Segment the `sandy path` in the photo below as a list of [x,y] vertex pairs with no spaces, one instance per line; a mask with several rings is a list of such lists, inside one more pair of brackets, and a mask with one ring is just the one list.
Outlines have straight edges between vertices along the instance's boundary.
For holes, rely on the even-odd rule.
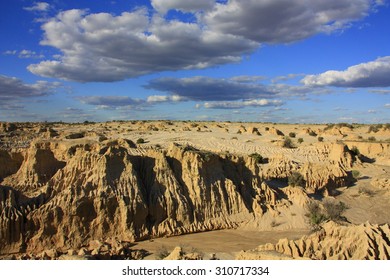
[[190,250],[194,249],[198,252],[202,252],[205,259],[209,258],[212,253],[216,253],[216,256],[220,259],[234,259],[236,254],[240,251],[252,249],[262,244],[271,243],[276,243],[280,239],[284,238],[293,239],[299,239],[304,235],[310,233],[306,230],[272,231],[250,231],[238,229],[232,229],[228,230],[222,230],[191,234],[166,238],[160,238],[147,241],[143,241],[136,244],[132,249],[143,249],[151,253],[146,259],[156,259],[159,252],[165,250],[172,251],[177,246],[183,247],[186,250]]

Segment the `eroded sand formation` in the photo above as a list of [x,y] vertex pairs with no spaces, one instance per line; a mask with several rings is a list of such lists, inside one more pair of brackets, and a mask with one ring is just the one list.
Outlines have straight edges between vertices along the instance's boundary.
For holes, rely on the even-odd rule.
[[[380,131],[375,142],[345,140],[346,136],[361,136],[366,134],[340,128],[325,131],[323,127],[312,128],[308,126],[252,124],[165,122],[113,122],[102,124],[1,124],[0,175],[0,254],[29,258],[87,258],[91,256],[109,258],[141,258],[145,255],[131,248],[128,242],[207,231],[237,228],[251,228],[259,231],[307,228],[305,209],[308,202],[318,197],[333,196],[356,182],[352,174],[352,169],[368,170],[378,163],[387,168],[370,181],[381,192],[388,192],[390,145],[386,131]],[[338,248],[337,242],[327,241],[328,236],[352,236],[353,228],[340,229],[335,225],[324,227],[323,233],[297,241],[283,241],[265,248],[290,257],[329,258],[389,258],[388,226],[365,225],[361,226],[374,232],[376,243],[358,253],[349,248]],[[300,144],[294,142],[295,148],[286,148],[280,145],[291,130],[305,141]],[[302,186],[288,186],[288,177],[295,172],[301,173],[305,181]],[[240,258],[256,258],[257,252],[239,254]],[[325,141],[318,142],[312,135],[324,135]],[[365,232],[357,226],[357,232]],[[355,147],[361,152],[358,156]]]

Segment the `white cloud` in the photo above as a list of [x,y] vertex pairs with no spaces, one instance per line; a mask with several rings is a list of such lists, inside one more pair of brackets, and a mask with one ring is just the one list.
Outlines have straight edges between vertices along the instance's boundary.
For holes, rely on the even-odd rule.
[[[81,10],[66,10],[47,20],[42,26],[44,38],[40,44],[56,48],[62,56],[31,65],[27,68],[33,73],[38,75],[82,82],[102,81],[107,82],[122,80],[151,73],[189,69],[200,69],[223,64],[240,62],[244,55],[252,54],[262,43],[281,43],[297,41],[319,33],[330,32],[346,28],[354,21],[365,17],[378,3],[372,0],[301,0],[297,1],[283,0],[252,0],[242,1],[236,0],[222,1],[206,0],[190,1],[168,0],[152,0],[153,11],[144,8],[116,15],[105,13],[91,13]],[[169,20],[164,17],[164,13],[171,9],[194,13],[193,22],[186,22],[179,19]],[[45,4],[34,5],[38,9],[45,9]]]
[[195,69],[204,68],[216,65],[240,61],[243,54],[250,53],[258,47],[257,43],[236,36],[214,32],[195,23],[188,23],[177,21],[168,21],[157,15],[150,18],[147,9],[141,9],[131,12],[125,12],[117,16],[106,13],[89,14],[81,10],[69,10],[60,13],[42,26],[44,33],[44,39],[41,44],[57,48],[63,54],[60,59],[43,61],[38,64],[32,64],[28,68],[32,73],[43,76],[83,82],[98,81],[109,82],[167,70]]
[[286,0],[274,0],[270,1],[250,0],[245,1],[235,0],[230,0],[225,3],[217,4],[215,8],[204,15],[203,20],[212,30],[217,30],[224,33],[240,36],[263,43],[282,43],[291,42],[307,38],[318,33],[326,33],[347,28],[351,22],[362,18],[367,15],[370,10],[375,4],[372,0],[300,0],[296,1]]
[[18,57],[21,58],[31,58],[40,59],[45,57],[42,55],[37,54],[35,51],[27,50],[22,50],[21,52],[20,50]]
[[6,55],[16,55],[20,58],[27,58],[40,59],[44,58],[44,55],[40,54],[39,54],[34,51],[24,49],[20,51],[14,50],[9,50],[4,52],[3,54]]
[[17,54],[17,50],[8,50],[2,53],[5,55],[16,55]]
[[280,106],[284,103],[280,100],[279,100],[257,99],[253,100],[237,101],[228,101],[212,102],[208,102],[204,103],[204,107],[208,109],[237,109],[245,107],[255,107],[276,106]]
[[389,108],[390,110],[390,103],[388,103],[384,105],[385,108]]
[[371,89],[373,90],[369,90],[369,92],[373,93],[387,95],[385,94],[390,94],[390,90],[382,89]]
[[44,2],[34,2],[33,6],[29,7],[24,7],[23,9],[27,11],[40,12],[45,12],[49,10],[50,9],[50,5],[48,3]]
[[56,89],[62,85],[59,83],[52,83],[44,81],[38,81],[34,84],[26,84],[21,80],[17,78],[0,75],[0,110],[18,110],[24,108],[26,102],[31,102],[31,98],[42,97],[50,95],[54,93]]
[[17,78],[13,77],[9,77],[0,75],[0,95],[1,99],[12,98],[10,99],[21,98],[36,97],[45,96],[53,93],[55,89],[56,89],[61,85],[58,83],[52,83],[44,81],[38,81],[34,84],[26,84],[21,80]]
[[[249,82],[250,78],[246,77],[244,83],[242,79],[237,79],[237,77],[229,79],[220,79],[201,76],[196,77],[186,78],[177,79],[179,78],[161,78],[150,81],[144,88],[152,89],[164,92],[194,101],[229,101],[245,99],[272,98],[275,94],[271,89],[261,84],[253,82]],[[251,81],[257,81],[256,76]]]
[[266,77],[262,76],[253,76],[244,75],[240,76],[236,76],[229,79],[232,81],[243,83],[251,83],[261,81],[266,79]]
[[160,13],[164,14],[169,10],[179,10],[185,12],[196,12],[202,10],[206,10],[210,9],[214,6],[215,2],[214,0],[198,0],[194,1],[172,0],[151,0],[151,3],[155,10],[156,10]]
[[328,71],[318,75],[309,75],[303,78],[302,81],[305,85],[320,86],[352,87],[390,87],[390,55],[385,57],[381,57],[373,61],[363,63],[349,67],[346,71]]
[[150,103],[154,103],[171,102],[176,102],[185,101],[186,99],[178,95],[153,95],[147,97],[147,102]]
[[122,107],[129,107],[127,108],[141,106],[145,105],[145,101],[141,99],[134,99],[130,97],[126,96],[80,96],[75,98],[84,104],[90,105],[94,105],[101,109],[114,109]]

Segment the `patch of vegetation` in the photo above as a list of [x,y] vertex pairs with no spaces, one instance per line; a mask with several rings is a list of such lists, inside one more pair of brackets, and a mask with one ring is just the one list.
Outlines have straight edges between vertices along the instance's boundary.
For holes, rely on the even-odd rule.
[[360,174],[361,173],[357,170],[352,170],[351,173],[352,173],[352,177],[357,180],[359,178]]
[[370,190],[367,188],[365,188],[361,187],[358,191],[359,195],[363,195],[371,197],[375,194],[372,190]]
[[372,136],[370,136],[370,138],[369,136],[367,140],[371,142],[375,142],[376,140],[376,138]]
[[280,225],[280,223],[279,223],[274,220],[272,220],[270,225],[271,225],[272,228],[276,227]]
[[139,144],[144,144],[145,142],[146,141],[142,138],[138,138],[140,139],[137,139],[136,143]]
[[289,135],[289,137],[294,138],[296,137],[296,133],[294,132],[290,132]]
[[368,131],[368,133],[373,132],[375,133],[379,131],[383,126],[382,124],[376,124],[374,125],[370,125]]
[[350,151],[352,154],[352,155],[356,156],[360,156],[360,152],[358,148],[355,146],[353,146],[350,150]]
[[162,246],[163,247],[160,247],[156,253],[158,259],[162,260],[168,256],[169,254],[169,252],[166,247]]
[[253,158],[257,164],[261,164],[264,163],[264,159],[265,160],[262,155],[261,155],[258,153],[253,153],[249,155],[249,157]]
[[336,222],[345,220],[345,216],[344,218],[342,215],[348,208],[346,204],[342,202],[337,203],[331,200],[326,200],[323,204],[324,209],[326,217],[330,220]]
[[307,206],[306,214],[304,215],[308,218],[308,222],[312,230],[313,231],[317,231],[321,229],[321,224],[327,220],[327,218],[325,214],[324,214],[319,202],[315,201],[311,201]]
[[317,138],[319,142],[323,142],[324,138],[325,137],[321,137],[321,136]]
[[271,129],[269,127],[265,127],[265,131],[269,131]]
[[304,178],[302,174],[298,172],[294,171],[288,178],[288,184],[291,186],[295,187],[297,186],[304,187],[306,183]]
[[354,128],[354,125],[347,123],[339,123],[337,124],[327,124],[327,125],[324,129],[325,131],[331,129],[335,127],[339,128],[346,127],[352,129]]
[[303,143],[304,142],[303,138],[298,138],[297,141],[299,144]]
[[342,202],[337,203],[331,200],[326,200],[322,205],[317,201],[313,201],[307,205],[307,211],[305,216],[308,218],[308,222],[313,231],[317,231],[322,228],[323,223],[330,220],[336,222],[345,221],[343,214],[348,208],[346,204]]
[[308,135],[309,134],[311,136],[315,137],[318,135],[313,131],[309,131]]
[[295,148],[295,147],[291,138],[287,136],[285,136],[283,141],[283,145],[281,145],[285,148]]
[[207,162],[211,160],[215,155],[213,152],[204,150],[200,150],[192,146],[188,145],[187,145],[183,148],[184,152],[186,152],[188,151],[199,154],[202,159]]

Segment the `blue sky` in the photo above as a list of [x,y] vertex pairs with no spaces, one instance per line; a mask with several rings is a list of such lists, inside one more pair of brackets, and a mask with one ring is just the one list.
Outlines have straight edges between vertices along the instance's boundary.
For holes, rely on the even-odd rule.
[[8,0],[0,2],[0,121],[60,121],[72,122],[141,119],[202,120],[309,123],[323,123],[336,122],[379,123],[390,122],[390,7],[387,0],[240,0],[217,1],[213,0],[185,1],[181,0],[161,0],[141,1],[119,0],[111,1],[63,0],[47,1]]

